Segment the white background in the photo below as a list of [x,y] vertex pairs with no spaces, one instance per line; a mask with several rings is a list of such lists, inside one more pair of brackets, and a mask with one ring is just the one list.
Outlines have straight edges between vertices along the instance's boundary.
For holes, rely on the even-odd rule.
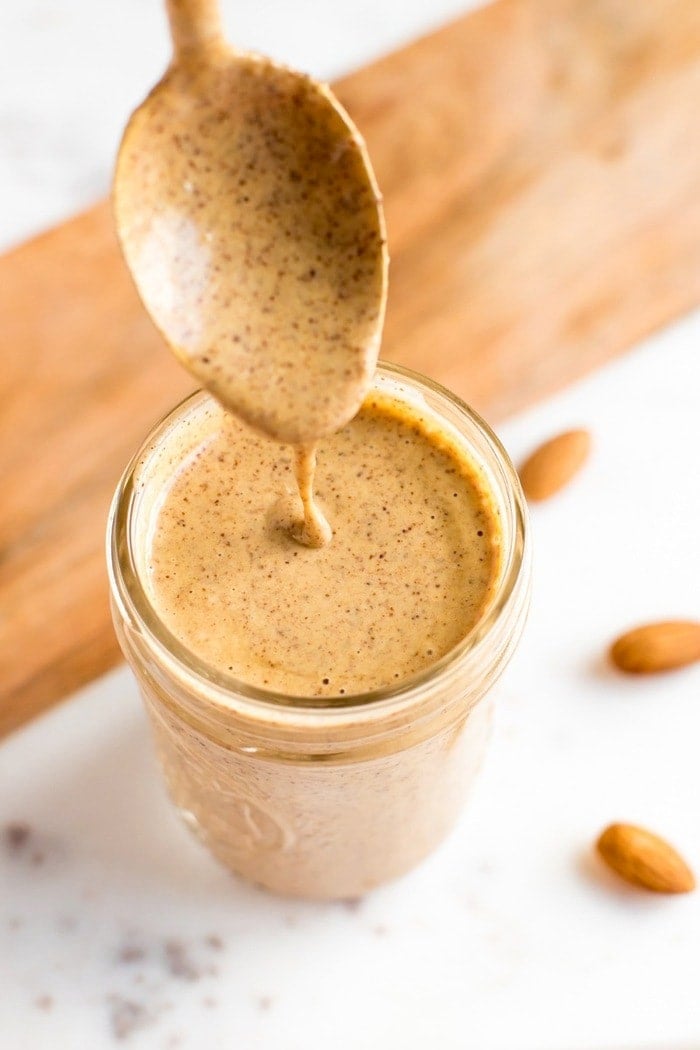
[[[520,650],[501,684],[493,746],[471,805],[452,839],[418,871],[354,907],[281,902],[231,879],[182,830],[162,795],[134,685],[121,669],[7,742],[0,753],[0,825],[26,820],[33,830],[27,843],[15,850],[0,846],[0,1048],[8,1050],[127,1046],[283,1050],[383,1048],[458,1050],[559,1050],[700,1047],[700,894],[665,900],[628,889],[601,870],[589,847],[600,829],[611,820],[637,821],[668,835],[700,872],[700,669],[646,681],[622,679],[603,660],[608,641],[623,628],[646,619],[700,615],[700,574],[698,452],[700,445],[700,317],[696,313],[581,384],[499,428],[515,459],[561,427],[589,426],[596,442],[590,466],[568,492],[532,513],[536,561],[532,615]],[[154,0],[24,0],[0,6],[0,247],[6,247],[101,197],[108,187],[115,147],[128,112],[162,71],[168,52],[163,14]],[[337,0],[333,3],[225,3],[230,38],[330,79],[464,9],[448,0]]]

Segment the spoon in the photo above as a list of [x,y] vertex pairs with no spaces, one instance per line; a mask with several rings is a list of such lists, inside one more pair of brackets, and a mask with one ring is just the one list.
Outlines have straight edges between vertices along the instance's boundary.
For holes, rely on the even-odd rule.
[[281,442],[308,446],[344,425],[358,411],[371,382],[378,354],[386,299],[388,258],[381,200],[363,139],[328,87],[259,55],[237,51],[224,42],[216,0],[166,0],[175,56],[164,76],[129,120],[118,154],[113,195],[118,237],[139,293],[157,327],[181,362],[221,403],[254,428]]

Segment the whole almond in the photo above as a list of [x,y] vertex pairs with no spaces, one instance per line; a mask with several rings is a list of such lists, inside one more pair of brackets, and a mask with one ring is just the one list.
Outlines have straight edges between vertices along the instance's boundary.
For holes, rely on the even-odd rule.
[[629,824],[615,823],[607,827],[598,838],[596,845],[597,851],[608,867],[628,883],[659,893],[674,894],[690,892],[696,887],[694,874],[676,850],[663,839],[648,830]]
[[672,670],[700,660],[700,623],[693,621],[664,621],[640,626],[621,635],[611,646],[610,657],[615,666],[625,672],[635,674],[648,674]]
[[531,500],[538,501],[547,499],[564,487],[583,466],[590,453],[591,441],[589,431],[578,429],[562,433],[547,441],[532,453],[522,465],[519,473],[525,495]]

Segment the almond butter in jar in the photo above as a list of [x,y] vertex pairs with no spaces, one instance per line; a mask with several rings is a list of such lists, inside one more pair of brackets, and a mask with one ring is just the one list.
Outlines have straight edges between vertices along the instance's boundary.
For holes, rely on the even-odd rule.
[[407,871],[433,850],[453,827],[482,760],[489,732],[491,688],[513,653],[528,609],[530,566],[525,507],[516,473],[501,445],[483,421],[443,388],[405,369],[385,365],[379,369],[370,395],[357,419],[320,446],[317,493],[334,530],[333,542],[319,551],[297,547],[286,527],[295,513],[292,470],[279,447],[242,430],[205,394],[193,395],[155,429],[123,476],[110,513],[107,549],[115,627],[145,701],[170,794],[186,821],[224,865],[278,893],[314,898],[354,897]]

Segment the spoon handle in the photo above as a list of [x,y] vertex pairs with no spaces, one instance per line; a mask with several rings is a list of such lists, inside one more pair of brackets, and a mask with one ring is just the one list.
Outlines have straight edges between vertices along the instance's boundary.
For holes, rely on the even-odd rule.
[[218,0],[166,0],[166,8],[170,26],[175,62],[184,55],[203,48],[219,41],[222,36],[222,26]]

